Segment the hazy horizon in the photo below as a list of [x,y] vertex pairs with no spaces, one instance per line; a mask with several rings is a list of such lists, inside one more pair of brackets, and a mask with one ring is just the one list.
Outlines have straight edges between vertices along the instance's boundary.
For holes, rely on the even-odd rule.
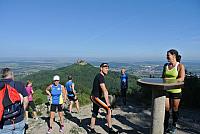
[[[127,58],[121,57],[0,57],[0,61],[9,61],[13,60],[18,61],[18,60],[26,62],[26,60],[29,61],[36,60],[40,61],[45,60],[56,60],[66,62],[68,61],[72,63],[76,62],[78,60],[83,60],[91,62],[115,62],[120,63],[141,62],[167,62],[166,58],[159,58],[155,59],[145,58],[140,58],[140,59],[125,57]],[[200,63],[200,59],[182,59],[181,63],[182,62],[193,62]]]

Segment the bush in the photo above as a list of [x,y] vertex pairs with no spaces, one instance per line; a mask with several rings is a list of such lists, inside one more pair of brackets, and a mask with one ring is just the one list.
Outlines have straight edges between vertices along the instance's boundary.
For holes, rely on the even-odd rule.
[[84,93],[80,93],[79,95],[78,93],[78,99],[81,106],[91,103],[90,96],[90,95]]
[[47,95],[43,94],[43,91],[41,89],[37,89],[37,91],[36,89],[33,95],[33,99],[35,103],[35,105],[39,105],[47,102]]

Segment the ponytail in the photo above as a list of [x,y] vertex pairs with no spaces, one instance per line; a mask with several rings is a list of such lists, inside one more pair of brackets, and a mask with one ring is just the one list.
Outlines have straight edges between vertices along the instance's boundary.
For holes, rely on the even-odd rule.
[[178,55],[176,58],[177,62],[180,62],[181,60],[181,55]]
[[173,49],[171,49],[168,51],[166,52],[176,56],[176,61],[179,62],[181,61],[181,55],[179,55],[177,50]]

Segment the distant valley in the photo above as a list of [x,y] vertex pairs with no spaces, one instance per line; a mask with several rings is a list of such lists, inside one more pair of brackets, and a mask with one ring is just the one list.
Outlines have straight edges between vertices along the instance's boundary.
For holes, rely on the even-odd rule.
[[[20,58],[22,59],[0,59],[0,69],[5,67],[9,67],[13,69],[15,73],[15,75],[21,77],[32,74],[39,71],[44,70],[54,70],[54,69],[67,66],[77,62],[77,59],[75,58],[68,59],[64,58],[29,58],[24,58],[26,59]],[[133,62],[133,61],[129,63],[118,62],[114,61],[116,62],[109,62],[111,70],[119,72],[122,67],[126,68],[128,73],[140,77],[151,77],[149,76],[156,77],[161,77],[162,70],[164,62],[156,62],[152,61],[140,62]],[[198,76],[200,76],[200,62],[190,61],[184,62],[187,71],[197,75]],[[94,66],[98,67],[100,63],[101,62],[95,61],[85,61],[88,62]]]

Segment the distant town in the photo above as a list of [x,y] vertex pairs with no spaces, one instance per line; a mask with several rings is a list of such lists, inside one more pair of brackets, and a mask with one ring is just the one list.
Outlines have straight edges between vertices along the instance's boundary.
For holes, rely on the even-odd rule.
[[[53,58],[49,59],[30,59],[26,58],[24,59],[19,59],[15,60],[11,59],[5,60],[0,59],[0,69],[6,67],[12,68],[14,71],[16,76],[18,76],[22,77],[39,71],[44,70],[53,70],[60,67],[63,67],[76,63],[84,65],[88,63],[94,65],[92,66],[98,67],[100,63],[99,61],[88,61],[80,59],[77,59],[69,60]],[[110,70],[119,72],[123,66],[124,67],[125,67],[127,71],[130,75],[135,75],[139,77],[161,77],[164,62],[160,62],[149,61],[145,62],[134,62],[130,63],[114,62],[109,62],[110,68]],[[200,62],[185,62],[184,64],[186,68],[188,76],[189,75],[196,75],[199,79],[200,77]]]

